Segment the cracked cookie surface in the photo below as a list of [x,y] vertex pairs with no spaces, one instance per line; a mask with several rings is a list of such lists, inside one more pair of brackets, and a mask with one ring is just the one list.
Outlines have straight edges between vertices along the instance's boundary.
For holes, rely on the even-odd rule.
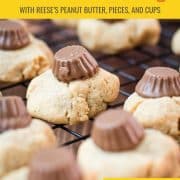
[[127,111],[132,112],[133,114],[142,125],[146,128],[153,128],[161,130],[161,131],[178,139],[180,139],[180,131],[179,127],[180,115],[180,97],[174,97],[148,98],[144,98],[140,96],[136,93],[133,93],[126,101],[124,105],[124,109]]
[[35,38],[31,36],[31,43],[27,46],[23,48],[15,50],[10,50],[6,51],[4,50],[0,50],[0,59],[1,57],[0,66],[0,81],[5,82],[19,82],[24,80],[31,79],[36,76],[40,74],[46,70],[51,66],[53,59],[53,55],[51,51],[46,44],[42,41]]
[[88,79],[84,80],[76,80],[69,83],[65,83],[57,80],[53,74],[51,70],[49,70],[32,80],[28,88],[27,95],[27,108],[30,114],[34,117],[42,119],[52,123],[61,124],[73,124],[84,121],[88,120],[96,115],[100,112],[106,109],[107,104],[115,100],[118,96],[120,83],[119,82],[119,78],[112,74],[100,68],[98,72],[92,77]]

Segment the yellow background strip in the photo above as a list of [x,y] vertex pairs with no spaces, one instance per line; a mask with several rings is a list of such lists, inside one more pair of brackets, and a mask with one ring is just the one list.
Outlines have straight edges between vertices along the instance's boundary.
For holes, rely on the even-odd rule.
[[[180,0],[1,0],[0,7],[0,17],[3,18],[167,18],[180,19]],[[67,7],[77,7],[81,8],[81,13],[71,13],[63,11],[64,7],[67,11]],[[94,12],[90,12],[92,7],[101,7],[105,8],[106,12],[104,13],[94,10]],[[112,8],[119,8],[120,13],[114,13],[116,10]],[[128,13],[122,11],[126,11],[126,8],[128,8]],[[133,12],[134,8],[139,11]],[[21,7],[21,12],[19,11]],[[159,12],[160,9],[160,14]]]

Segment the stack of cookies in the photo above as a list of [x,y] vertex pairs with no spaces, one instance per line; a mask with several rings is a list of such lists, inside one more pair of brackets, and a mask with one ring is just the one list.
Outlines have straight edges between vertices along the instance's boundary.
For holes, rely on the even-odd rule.
[[[0,155],[0,179],[5,180],[102,180],[107,177],[180,177],[180,151],[178,141],[180,141],[180,74],[176,70],[165,67],[156,67],[148,68],[136,86],[135,91],[126,101],[123,108],[111,109],[107,109],[109,104],[115,101],[119,95],[120,87],[120,82],[117,76],[101,68],[91,53],[86,49],[79,45],[74,45],[65,47],[58,50],[53,57],[52,52],[44,42],[34,37],[27,30],[24,23],[17,21],[4,20],[0,22],[0,82],[8,82],[15,83],[30,79],[31,81],[28,87],[26,96],[27,100],[26,106],[21,98],[16,96],[0,96],[0,142],[1,146]],[[57,139],[50,125],[52,124],[61,125],[73,125],[90,120],[94,119],[91,133],[91,137],[82,142],[78,151],[77,160],[71,150],[57,147]],[[126,23],[127,27],[140,28],[146,35],[137,30],[131,31],[135,33],[131,39],[133,46],[145,43],[144,37],[150,37],[145,40],[154,45],[159,39],[160,28],[158,22],[155,20],[148,21],[156,24],[157,30],[155,34],[145,25],[147,21],[127,21],[119,22],[99,20],[86,21],[80,23],[99,23],[104,26],[110,26],[109,23],[118,23],[113,25],[113,30],[117,26],[124,29]],[[105,51],[114,53],[117,49],[113,49],[104,46]]]

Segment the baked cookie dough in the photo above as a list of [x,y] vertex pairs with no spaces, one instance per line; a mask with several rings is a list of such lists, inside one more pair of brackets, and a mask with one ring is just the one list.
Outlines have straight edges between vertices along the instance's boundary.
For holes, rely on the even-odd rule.
[[172,50],[175,54],[180,55],[180,30],[179,28],[175,34],[174,34],[171,45],[172,49]]
[[153,128],[161,130],[162,132],[172,136],[179,140],[180,140],[180,129],[179,125],[180,121],[180,73],[175,70],[169,68],[159,67],[154,67],[156,68],[151,68],[146,71],[143,77],[139,82],[136,87],[136,91],[127,99],[124,105],[124,109],[132,113],[142,125],[146,128]]
[[177,143],[170,137],[161,133],[160,131],[147,129],[143,131],[142,127],[140,126],[130,114],[117,109],[106,112],[96,119],[92,131],[92,137],[84,141],[80,146],[78,153],[77,159],[79,164],[82,171],[84,180],[103,180],[103,178],[128,178],[132,177],[135,178],[174,177],[179,177],[180,173],[179,151],[179,147]]
[[[24,167],[14,171],[8,174],[1,179],[4,180],[42,180],[71,180],[82,180],[80,170],[75,160],[74,154],[70,151],[66,149],[61,148],[59,149],[49,149],[42,152],[40,152],[36,155],[34,156],[29,166],[30,167]],[[59,157],[61,158],[56,158]]]
[[93,19],[89,19],[87,20],[81,20],[79,21],[77,29],[79,38],[83,45],[90,49],[91,50],[98,51],[109,54],[113,54],[127,49],[130,49],[137,46],[146,44],[147,45],[154,45],[159,41],[161,30],[160,24],[158,20],[152,19],[133,19],[121,21],[115,21],[114,23],[110,23],[107,21]]
[[[0,21],[0,30],[1,34],[0,37],[4,40],[0,42],[0,82],[19,82],[24,80],[31,79],[36,76],[40,74],[50,68],[51,65],[53,60],[53,56],[52,52],[48,47],[45,42],[42,41],[34,37],[29,33],[27,31],[23,24],[17,21],[3,20],[5,21]],[[7,36],[3,35],[7,33]]]
[[24,167],[20,168],[16,170],[12,171],[9,173],[7,175],[3,176],[1,180],[28,180],[28,175],[29,171],[28,167]]
[[0,177],[1,177],[15,169],[19,168],[28,164],[34,154],[40,150],[46,148],[50,148],[56,146],[56,138],[51,128],[45,123],[41,121],[36,119],[32,119],[27,113],[24,105],[22,100],[18,97],[1,97],[0,100],[0,115],[1,113],[0,130],[1,134],[0,135]]
[[49,70],[32,80],[28,88],[27,93],[27,108],[30,114],[34,117],[42,119],[52,123],[61,124],[74,124],[79,122],[86,121],[96,115],[100,112],[106,109],[107,104],[115,100],[118,96],[120,83],[119,82],[119,78],[112,74],[98,67],[97,63],[87,50],[80,46],[69,46],[62,49],[56,53],[55,58],[55,62],[53,66],[53,69]]

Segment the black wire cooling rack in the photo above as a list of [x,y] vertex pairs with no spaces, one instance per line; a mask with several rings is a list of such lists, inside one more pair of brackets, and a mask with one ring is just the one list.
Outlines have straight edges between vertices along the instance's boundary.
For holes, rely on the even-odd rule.
[[[134,90],[136,83],[140,79],[144,72],[148,67],[157,66],[166,66],[174,68],[178,70],[180,63],[180,57],[174,55],[171,51],[170,45],[173,33],[180,27],[180,21],[161,21],[162,29],[161,38],[158,45],[154,47],[147,46],[139,47],[133,50],[131,50],[115,55],[106,55],[99,53],[93,53],[98,62],[100,66],[109,71],[117,75],[121,82],[121,89],[118,96],[117,100],[109,105],[109,108],[117,108],[121,107],[126,99]],[[51,47],[54,52],[65,46],[75,44],[80,44],[77,36],[75,30],[66,28],[59,27],[55,25],[49,20],[32,20],[27,22],[28,28],[35,36],[45,41]],[[58,139],[59,146],[65,145],[71,148],[76,152],[80,143],[85,139],[90,136],[91,127],[92,127],[93,120],[92,120],[76,125],[51,125]],[[21,96],[26,103],[25,94],[26,96],[26,91],[29,81],[14,84],[0,83],[0,91],[5,95],[14,95]]]

